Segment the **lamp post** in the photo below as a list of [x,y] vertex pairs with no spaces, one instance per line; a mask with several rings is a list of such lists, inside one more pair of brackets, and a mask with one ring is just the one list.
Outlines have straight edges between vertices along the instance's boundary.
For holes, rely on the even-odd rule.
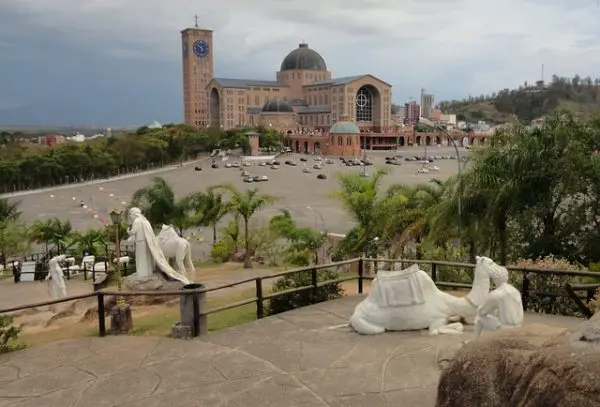
[[115,265],[115,270],[117,277],[118,290],[122,292],[122,279],[120,269],[120,241],[119,230],[121,222],[122,210],[114,209],[110,214],[111,221],[115,227],[115,241],[116,245],[115,254],[116,258]]
[[428,119],[424,118],[420,118],[419,121],[440,131],[444,134],[446,138],[450,141],[454,148],[456,154],[458,177],[458,203],[457,201],[458,209],[457,207],[459,225],[459,229],[461,228],[462,220],[461,221],[462,207],[462,183],[461,174],[462,170],[461,165],[461,159],[457,144],[454,139],[447,131],[447,130],[439,126],[433,122]]
[[306,209],[313,211],[319,216],[321,223],[321,229],[324,233],[325,231],[325,221],[323,216],[322,213],[315,208],[310,206],[306,206]]

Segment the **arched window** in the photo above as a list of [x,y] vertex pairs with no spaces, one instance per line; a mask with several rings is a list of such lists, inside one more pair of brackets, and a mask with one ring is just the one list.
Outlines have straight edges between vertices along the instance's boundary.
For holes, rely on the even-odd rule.
[[364,121],[371,122],[373,119],[373,96],[371,91],[365,85],[358,90],[356,97],[356,121]]
[[343,140],[342,136],[338,136],[338,146],[343,146]]
[[347,146],[351,146],[352,144],[352,137],[350,136],[348,137],[347,138]]

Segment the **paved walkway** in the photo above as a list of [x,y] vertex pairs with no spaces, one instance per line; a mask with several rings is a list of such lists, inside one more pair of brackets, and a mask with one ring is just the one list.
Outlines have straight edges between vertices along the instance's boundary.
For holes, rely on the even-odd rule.
[[[153,337],[116,337],[80,339],[54,343],[0,356],[0,407],[112,407],[120,406],[143,407],[175,406],[266,407],[335,407],[434,406],[439,373],[438,361],[443,353],[459,347],[462,340],[469,339],[473,335],[428,337],[418,332],[391,333],[375,336],[360,336],[346,328],[334,329],[330,327],[346,322],[360,297],[346,297],[341,299],[301,309],[209,334],[201,340],[181,340]],[[573,318],[528,314],[526,323],[538,322],[565,327],[573,326],[579,322]]]

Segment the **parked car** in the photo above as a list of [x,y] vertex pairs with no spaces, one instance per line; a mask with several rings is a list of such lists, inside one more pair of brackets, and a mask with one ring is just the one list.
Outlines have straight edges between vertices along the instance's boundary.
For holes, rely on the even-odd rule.
[[265,166],[268,164],[266,162],[262,162],[258,165],[261,166]]
[[313,169],[320,170],[322,169],[322,166],[319,164],[315,164],[314,166],[313,164]]
[[317,175],[317,179],[323,179],[321,180],[327,179],[327,178],[326,174],[322,173],[321,173]]
[[264,182],[269,180],[269,178],[265,175],[261,175],[263,176],[259,176],[259,181]]
[[254,182],[254,178],[250,176],[245,178],[244,177],[244,182],[249,183],[250,183]]
[[275,165],[271,165],[270,168],[270,169],[277,170],[279,169],[279,166]]
[[305,162],[307,161],[307,158],[303,157],[302,158],[301,156],[300,161]]
[[249,172],[244,170],[244,171],[241,172],[241,176],[243,177],[247,177],[251,175],[250,174]]
[[331,159],[326,159],[326,164],[334,164],[334,161]]
[[302,172],[305,173],[311,173],[312,171],[308,168],[304,167],[306,168],[303,168]]
[[202,168],[197,166],[194,168],[194,171],[202,171]]
[[212,165],[211,163],[211,168],[215,169],[219,168],[219,164],[215,163],[213,163]]
[[296,166],[297,164],[296,162],[289,160],[284,163],[287,165],[292,166]]

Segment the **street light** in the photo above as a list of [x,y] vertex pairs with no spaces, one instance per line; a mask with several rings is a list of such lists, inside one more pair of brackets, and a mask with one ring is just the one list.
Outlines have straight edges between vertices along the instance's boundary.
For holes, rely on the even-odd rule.
[[117,277],[118,290],[122,292],[122,279],[120,269],[120,239],[119,232],[121,221],[122,211],[118,209],[114,209],[110,214],[111,221],[115,227],[115,238],[116,248],[115,253],[116,257],[115,266],[115,270]]
[[321,223],[321,228],[324,233],[325,231],[325,221],[323,216],[322,213],[313,207],[309,206],[306,206],[306,209],[313,211],[319,216]]
[[431,120],[424,118],[419,118],[419,122],[434,128],[442,132],[445,136],[452,144],[456,153],[457,166],[458,174],[458,186],[459,190],[458,197],[458,212],[459,230],[461,227],[462,222],[461,218],[462,210],[462,194],[461,163],[461,159],[457,144],[454,139],[447,131],[447,130],[439,126]]

